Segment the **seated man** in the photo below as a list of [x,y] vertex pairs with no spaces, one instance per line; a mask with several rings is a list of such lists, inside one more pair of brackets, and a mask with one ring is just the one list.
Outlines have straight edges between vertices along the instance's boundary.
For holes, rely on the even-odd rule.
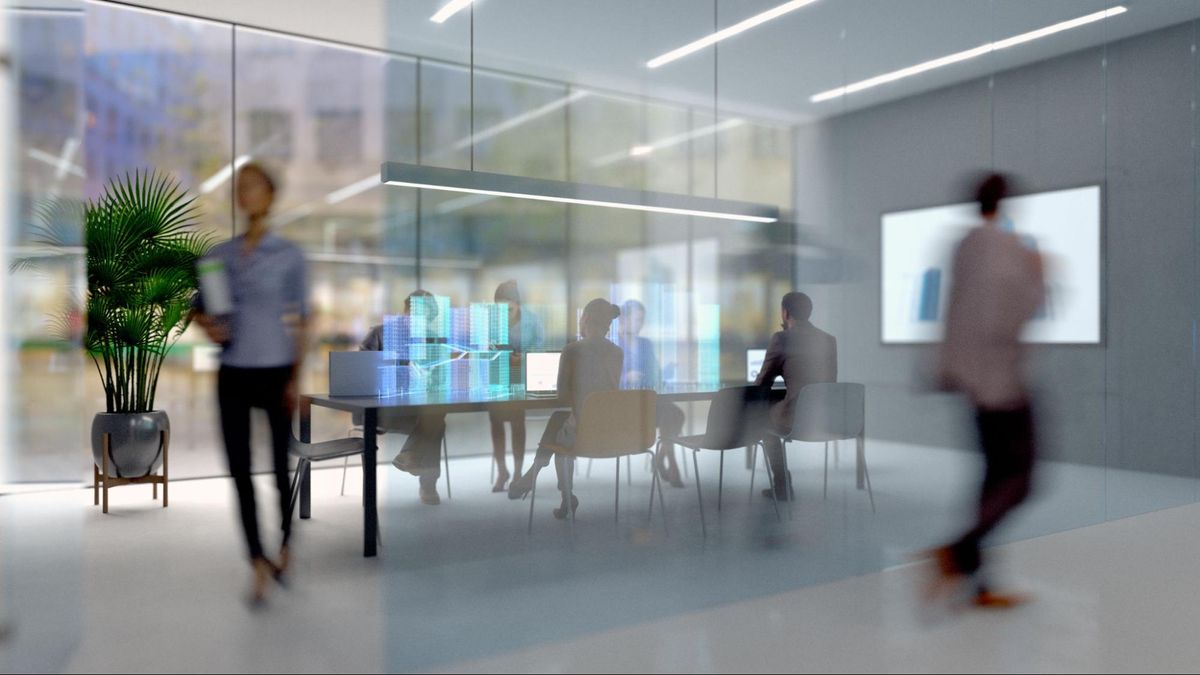
[[[788,433],[792,426],[795,403],[802,388],[810,384],[837,382],[837,344],[833,336],[819,329],[810,322],[813,306],[811,299],[805,293],[791,292],[783,297],[781,307],[783,330],[773,335],[765,356],[756,384],[765,388],[770,387],[777,377],[783,376],[787,391],[786,398],[770,407],[769,424],[777,433]],[[774,482],[763,494],[786,502],[791,496],[787,488],[789,481],[786,457],[782,441],[769,433],[763,441]]]
[[[621,389],[649,389],[658,390],[662,384],[662,372],[653,345],[649,339],[639,336],[645,324],[646,308],[639,300],[629,299],[622,305],[617,343],[625,353],[621,381]],[[681,435],[685,420],[685,413],[676,405],[660,399],[656,406],[657,425],[665,439]],[[674,444],[664,443],[656,459],[656,469],[662,479],[675,487],[684,487],[676,460]]]
[[[388,430],[405,433],[408,437],[401,451],[392,462],[397,468],[418,477],[420,482],[419,495],[423,504],[436,505],[440,503],[437,485],[441,471],[441,450],[446,427],[445,414],[416,414],[385,410],[381,410],[378,419],[378,427],[382,430]],[[377,325],[372,328],[360,346],[360,351],[383,351],[383,325]],[[432,302],[433,296],[428,291],[416,290],[405,299],[405,314],[412,317],[413,298],[429,298],[428,305],[433,313],[426,317],[431,321],[437,317],[436,304]]]

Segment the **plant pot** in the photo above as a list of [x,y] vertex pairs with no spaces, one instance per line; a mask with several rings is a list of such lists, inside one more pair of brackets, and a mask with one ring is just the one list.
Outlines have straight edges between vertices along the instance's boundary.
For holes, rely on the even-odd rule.
[[137,478],[146,476],[158,470],[161,465],[163,456],[163,431],[170,431],[169,419],[165,410],[143,413],[97,413],[93,421],[91,438],[95,467],[103,468],[104,433],[110,434],[108,466],[108,476],[116,478]]

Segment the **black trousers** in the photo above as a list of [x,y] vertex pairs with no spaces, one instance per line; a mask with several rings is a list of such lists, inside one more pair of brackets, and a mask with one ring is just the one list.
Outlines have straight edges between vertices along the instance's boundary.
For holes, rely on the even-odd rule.
[[274,473],[283,525],[283,544],[288,544],[291,522],[288,470],[288,454],[291,432],[291,419],[285,404],[285,391],[293,370],[292,365],[275,368],[241,368],[222,366],[218,375],[218,395],[222,429],[230,473],[236,487],[242,524],[251,560],[260,558],[264,555],[259,533],[254,487],[251,478],[251,408],[258,408],[266,411],[271,430]]
[[1026,405],[1013,410],[996,410],[978,409],[976,417],[980,441],[986,464],[975,525],[950,547],[955,564],[959,571],[966,574],[975,574],[982,565],[981,545],[984,538],[1014,509],[1027,499],[1031,492],[1033,473],[1037,455],[1033,415],[1030,407]]

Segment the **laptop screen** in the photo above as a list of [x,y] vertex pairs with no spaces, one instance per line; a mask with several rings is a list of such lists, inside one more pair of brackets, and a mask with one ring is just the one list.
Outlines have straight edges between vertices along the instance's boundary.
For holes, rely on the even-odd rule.
[[[747,382],[753,383],[757,381],[765,359],[767,349],[751,349],[747,351]],[[782,377],[777,377],[772,385],[782,385],[783,381]]]
[[526,391],[530,393],[557,393],[557,382],[561,352],[529,352],[524,355],[525,367],[525,381]]

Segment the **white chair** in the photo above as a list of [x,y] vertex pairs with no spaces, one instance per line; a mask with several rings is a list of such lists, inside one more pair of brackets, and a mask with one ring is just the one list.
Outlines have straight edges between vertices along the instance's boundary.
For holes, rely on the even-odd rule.
[[[855,439],[861,463],[872,511],[876,510],[865,455],[865,388],[863,384],[845,383],[822,383],[809,385],[801,389],[795,405],[791,430],[785,434],[771,432],[783,442],[786,454],[789,441],[823,443],[825,451],[824,484],[823,493],[827,499],[829,456],[829,443],[833,441]],[[792,491],[790,473],[787,477],[789,495]]]

